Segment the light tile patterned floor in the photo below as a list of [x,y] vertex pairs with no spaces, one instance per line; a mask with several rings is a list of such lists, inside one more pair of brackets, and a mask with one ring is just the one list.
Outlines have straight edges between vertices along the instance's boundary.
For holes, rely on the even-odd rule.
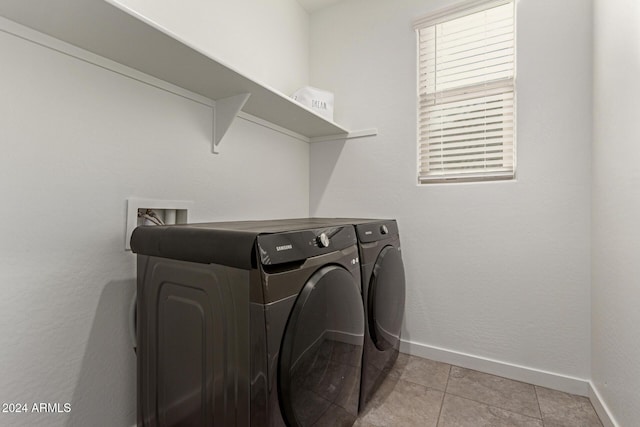
[[463,368],[400,353],[396,365],[359,418],[355,425],[359,427],[380,426],[473,427],[602,427],[601,423],[587,398],[569,394]]

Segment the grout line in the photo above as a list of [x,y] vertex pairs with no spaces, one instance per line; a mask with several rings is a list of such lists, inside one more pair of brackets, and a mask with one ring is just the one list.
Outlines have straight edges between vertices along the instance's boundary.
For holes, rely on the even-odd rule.
[[544,427],[544,417],[543,413],[541,409],[540,403],[537,391],[537,386],[534,385],[534,390],[538,407],[540,413],[541,419],[543,423],[543,427]]
[[[537,420],[542,420],[542,414],[540,410],[541,417],[540,418],[533,416],[514,411],[513,409],[510,409],[474,399],[467,396],[461,396],[447,391],[446,393],[460,398],[468,400],[491,407],[497,408],[505,411]],[[449,365],[452,367],[458,367],[462,369],[478,372],[482,374],[504,379],[510,381],[516,382],[534,387],[534,393],[535,391],[535,385],[528,383],[507,378],[471,369],[457,366],[458,365]],[[536,392],[536,402],[539,409],[539,403]],[[448,389],[449,378],[446,385]],[[451,374],[451,367],[450,369],[450,376]]]
[[[436,427],[441,426],[444,401],[447,395],[454,396],[461,399],[479,404],[486,407],[495,408],[533,420],[541,421],[543,427],[547,425],[540,404],[539,395],[537,390],[540,386],[530,383],[484,372],[475,369],[460,367],[456,365],[427,358],[415,355],[407,354],[409,357],[418,358],[426,360],[431,360],[438,363],[443,363],[449,366],[449,370],[445,387],[437,419]],[[453,367],[458,367],[467,370],[476,372],[493,377],[500,378],[516,383],[518,383],[533,387],[535,397],[540,416],[539,417],[521,413],[515,410],[471,398],[448,392],[448,386],[450,383]],[[422,386],[433,390],[437,389],[414,382],[410,378],[404,379],[399,375],[398,380]],[[578,394],[558,390],[548,387],[544,387],[556,391],[572,396],[585,397]],[[596,415],[602,424],[602,421],[594,406],[592,400],[588,399]]]
[[440,424],[441,417],[444,404],[444,400],[447,394],[447,390],[451,373],[451,368],[453,367],[449,364],[447,379],[447,381],[445,385],[442,399],[438,416],[436,427]]
[[[514,411],[515,410],[506,408],[485,402],[474,399],[467,396],[461,396],[447,391],[451,375],[452,369],[454,366],[462,369],[478,372],[485,375],[501,378],[505,380],[532,386],[535,393],[535,385],[521,381],[516,380],[472,369],[466,368],[451,364],[435,361],[438,363],[442,363],[449,366],[449,372],[447,376],[447,381],[445,387],[438,417],[438,425],[441,417],[444,399],[447,394],[483,405],[496,408],[515,414],[529,418],[534,420],[538,420],[542,421],[542,412],[540,411],[541,416],[540,418]],[[403,379],[401,374],[398,379],[414,384],[435,390],[438,390],[433,387],[426,386],[423,384],[417,383],[409,379]],[[408,355],[411,357],[420,358],[426,360],[432,360],[420,356]],[[536,403],[539,409],[539,403],[536,392]]]
[[[410,378],[405,378],[401,376],[403,375],[399,375],[398,378],[400,380],[413,384],[428,388],[429,389],[442,392],[446,392],[446,383],[444,389],[442,390],[431,385],[426,385],[422,383],[416,382]],[[450,372],[451,365],[448,364],[443,362],[436,362],[448,365],[449,365],[449,370]],[[447,378],[447,385],[448,383],[448,376]],[[417,356],[411,356],[414,357],[419,357]],[[430,359],[426,359],[424,360],[428,360]]]
[[589,381],[579,378],[498,360],[448,349],[411,341],[403,340],[401,344],[401,350],[407,353],[418,355],[434,360],[464,367],[508,378],[514,380],[542,386],[556,390],[582,396],[589,396]]
[[[529,385],[536,387],[536,385],[535,384],[520,380],[514,379],[504,376],[483,371],[476,369],[471,368],[467,368],[463,366],[455,365],[452,364],[451,366],[455,366],[462,369],[473,371],[486,375],[487,375],[499,378],[513,382]],[[561,391],[562,393],[561,389],[556,391]],[[569,394],[574,394],[572,393],[566,393]],[[548,388],[550,387],[545,387]],[[554,390],[556,389],[551,389]]]
[[542,419],[537,417],[517,412],[512,409],[508,409],[503,407],[492,404],[474,399],[467,396],[461,396],[457,394],[447,392],[446,394],[477,403],[482,405],[499,409],[514,414],[534,420],[543,421]]
[[[437,362],[449,365],[449,373],[447,378],[447,382],[445,386],[445,395],[448,394],[488,406],[493,407],[533,419],[544,421],[537,394],[536,385],[522,381],[509,378],[498,375],[488,373],[474,369],[462,367],[457,365],[451,364],[444,362]],[[539,409],[540,417],[537,417],[525,414],[506,408],[464,396],[457,395],[457,394],[448,392],[448,386],[450,379],[453,366],[454,367],[477,372],[486,375],[491,376],[513,382],[531,386],[534,388],[536,403]],[[433,360],[421,356],[409,355],[412,357],[421,358],[425,360]],[[442,404],[438,418],[440,418],[442,409]],[[405,380],[417,384],[419,384],[409,380]],[[571,394],[570,392],[565,394]],[[444,401],[444,395],[443,397],[443,403]]]
[[452,365],[450,363],[449,365],[449,369],[447,377],[447,381],[445,387],[445,392],[446,394],[447,390],[450,379],[452,369]]

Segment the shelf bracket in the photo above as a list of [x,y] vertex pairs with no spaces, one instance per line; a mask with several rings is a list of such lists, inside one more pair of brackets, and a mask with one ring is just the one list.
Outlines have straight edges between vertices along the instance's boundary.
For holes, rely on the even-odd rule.
[[212,153],[218,154],[217,148],[226,133],[237,115],[239,113],[250,96],[249,92],[242,94],[216,100],[213,109],[213,136]]

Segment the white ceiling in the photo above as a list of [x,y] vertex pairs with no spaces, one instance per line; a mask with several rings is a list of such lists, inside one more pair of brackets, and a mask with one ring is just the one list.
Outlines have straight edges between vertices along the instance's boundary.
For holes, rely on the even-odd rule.
[[310,13],[329,6],[344,0],[297,0],[307,12]]

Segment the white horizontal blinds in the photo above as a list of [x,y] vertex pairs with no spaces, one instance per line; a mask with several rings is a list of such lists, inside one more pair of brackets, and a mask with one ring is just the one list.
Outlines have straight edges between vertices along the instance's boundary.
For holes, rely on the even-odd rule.
[[418,28],[419,51],[419,178],[421,182],[433,180],[464,178],[512,177],[514,170],[514,56],[514,8],[512,2],[446,21]]

